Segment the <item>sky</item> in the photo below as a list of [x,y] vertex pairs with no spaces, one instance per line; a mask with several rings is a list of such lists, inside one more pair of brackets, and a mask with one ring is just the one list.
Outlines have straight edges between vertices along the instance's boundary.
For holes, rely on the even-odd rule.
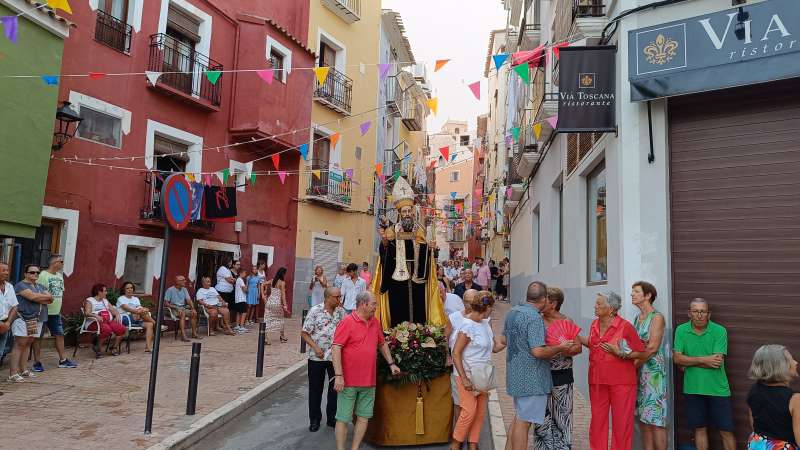
[[[432,96],[438,97],[438,114],[428,119],[428,133],[437,132],[448,119],[469,121],[469,130],[475,131],[476,116],[488,112],[487,89],[486,80],[483,76],[485,61],[491,30],[505,28],[506,13],[500,0],[382,0],[382,8],[395,10],[401,14],[416,62],[425,62],[433,89]],[[481,80],[481,101],[475,98],[467,85]],[[452,59],[438,72],[433,74],[434,62],[438,59]]]

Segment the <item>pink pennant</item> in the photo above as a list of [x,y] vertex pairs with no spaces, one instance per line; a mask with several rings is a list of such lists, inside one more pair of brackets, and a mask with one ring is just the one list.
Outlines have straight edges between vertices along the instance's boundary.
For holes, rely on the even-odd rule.
[[551,128],[556,129],[558,119],[558,115],[556,115],[546,118],[546,120],[551,127]]
[[284,185],[285,179],[287,175],[286,171],[278,171],[278,175],[282,185],[283,183]]
[[271,85],[273,81],[274,77],[274,70],[270,69],[265,69],[267,70],[257,70],[256,72],[258,76],[268,84]]
[[378,64],[380,79],[382,81],[386,78],[391,67],[391,65],[387,63],[383,64]]
[[481,96],[480,95],[480,81],[478,81],[473,83],[468,85],[468,86],[476,98],[476,99],[480,100]]
[[351,168],[349,168],[345,170],[345,173],[346,177],[352,180],[353,178],[353,174],[354,170]]
[[212,178],[211,174],[204,174],[203,176],[204,184],[208,186],[211,186],[212,182]]
[[380,181],[381,184],[385,184],[386,180],[386,178],[384,174],[380,173],[381,174],[378,174]]
[[372,196],[367,196],[368,203],[371,204],[372,204]]
[[512,197],[513,193],[513,188],[510,186],[509,185],[506,189],[506,197],[510,199]]

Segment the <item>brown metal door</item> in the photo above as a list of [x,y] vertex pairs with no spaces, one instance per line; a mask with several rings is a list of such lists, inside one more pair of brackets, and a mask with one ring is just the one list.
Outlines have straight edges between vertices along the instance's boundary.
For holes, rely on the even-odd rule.
[[[669,100],[670,140],[670,184],[674,327],[687,321],[688,301],[696,296],[709,300],[713,320],[728,328],[729,350],[726,367],[731,386],[738,448],[742,448],[750,430],[746,395],[751,383],[746,374],[754,352],[761,344],[774,343],[784,344],[796,355],[800,354],[800,336],[797,319],[800,315],[800,132],[800,78],[768,84],[675,98]],[[682,372],[675,370],[677,443],[690,443],[682,402]],[[721,448],[716,431],[711,430],[712,448]]]

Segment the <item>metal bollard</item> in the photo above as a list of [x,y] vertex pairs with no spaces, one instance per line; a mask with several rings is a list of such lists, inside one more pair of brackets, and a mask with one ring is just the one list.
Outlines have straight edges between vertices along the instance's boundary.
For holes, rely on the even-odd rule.
[[265,345],[264,341],[266,336],[266,322],[261,322],[259,328],[259,336],[257,358],[256,377],[263,377],[263,367],[264,357]]
[[192,344],[192,350],[189,381],[187,398],[186,415],[194,415],[196,406],[197,392],[199,377],[199,371],[201,347],[201,343],[196,342]]
[[[300,353],[302,354],[306,353],[306,348],[307,344],[305,340],[302,338],[302,334],[301,333],[300,342]],[[308,311],[308,310],[304,309],[302,312],[301,327],[302,330],[302,327],[305,322]]]

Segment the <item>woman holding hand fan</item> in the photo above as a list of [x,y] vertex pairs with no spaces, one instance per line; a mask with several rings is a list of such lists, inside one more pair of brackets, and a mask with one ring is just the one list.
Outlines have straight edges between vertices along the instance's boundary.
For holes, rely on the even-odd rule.
[[567,450],[573,447],[571,438],[573,407],[573,364],[572,357],[582,352],[581,343],[577,338],[581,330],[569,317],[561,313],[560,309],[564,301],[564,295],[562,290],[556,287],[548,287],[547,291],[548,295],[545,305],[541,312],[546,328],[545,342],[547,346],[556,346],[564,342],[573,341],[574,345],[567,352],[559,353],[550,360],[551,372],[553,383],[552,391],[548,398],[546,413],[544,423],[535,425],[534,432],[535,436],[534,445],[535,450]]
[[636,317],[634,325],[639,335],[646,345],[644,358],[635,362],[639,370],[639,383],[636,406],[636,415],[641,423],[642,437],[645,450],[666,450],[667,446],[666,416],[667,410],[667,387],[665,358],[662,342],[665,326],[665,320],[662,314],[652,306],[657,296],[656,288],[651,284],[645,281],[638,281],[632,285],[631,299],[633,304],[639,308],[640,314]]

